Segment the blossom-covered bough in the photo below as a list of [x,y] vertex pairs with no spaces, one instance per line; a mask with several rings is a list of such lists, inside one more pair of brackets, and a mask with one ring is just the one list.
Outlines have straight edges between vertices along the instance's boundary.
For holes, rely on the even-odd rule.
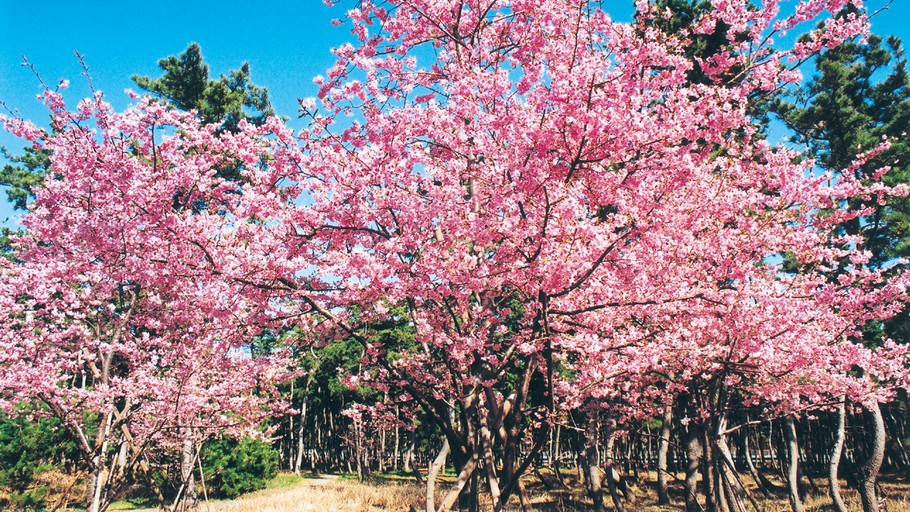
[[0,400],[4,413],[13,413],[20,402],[39,403],[37,410],[56,417],[76,441],[90,479],[90,510],[105,510],[129,474],[148,471],[153,449],[179,449],[219,434],[255,433],[260,422],[282,406],[273,400],[276,385],[289,375],[288,362],[280,353],[251,358],[249,342],[280,321],[271,307],[271,296],[251,292],[242,278],[257,271],[247,260],[259,247],[254,237],[256,213],[240,203],[239,186],[216,177],[217,167],[229,165],[243,167],[249,198],[267,196],[260,160],[268,157],[273,166],[282,165],[265,137],[280,126],[246,129],[235,135],[216,135],[215,126],[202,126],[191,114],[179,113],[144,98],[123,113],[114,113],[99,95],[80,103],[76,111],[67,111],[59,92],[47,90],[43,98],[54,114],[50,134],[21,120],[6,120],[7,128],[50,154],[51,169],[28,213],[23,218],[24,233],[13,241],[14,261],[3,260],[0,276]]
[[[444,436],[459,475],[451,491],[427,509],[475,508],[480,481],[499,511],[516,495],[525,503],[520,477],[540,453],[554,424],[576,409],[615,422],[663,414],[673,403],[685,403],[686,421],[706,445],[708,509],[743,511],[749,498],[731,466],[726,437],[743,425],[731,424],[732,401],[765,410],[764,419],[835,405],[842,396],[867,405],[888,399],[894,387],[907,387],[907,353],[891,341],[874,350],[859,342],[863,323],[892,316],[906,297],[906,276],[868,268],[861,240],[840,235],[838,223],[864,213],[840,208],[853,196],[907,193],[814,173],[811,162],[765,141],[749,114],[750,97],[799,78],[788,66],[865,29],[865,21],[847,0],[805,0],[783,17],[777,1],[717,0],[683,34],[658,30],[657,18],[673,16],[640,0],[635,24],[614,22],[598,3],[578,1],[409,0],[378,3],[365,0],[347,14],[358,42],[335,49],[339,61],[321,78],[319,98],[302,102],[311,125],[295,137],[276,120],[227,134],[143,99],[122,115],[92,99],[68,114],[52,91],[46,95],[57,117],[52,135],[12,119],[9,128],[52,152],[53,169],[25,223],[29,232],[17,241],[16,262],[5,264],[2,326],[4,403],[38,398],[78,433],[82,410],[104,417],[96,440],[82,443],[97,475],[114,475],[119,459],[104,458],[113,442],[142,447],[174,428],[219,428],[253,419],[264,404],[255,394],[278,368],[271,359],[241,358],[237,350],[258,333],[300,323],[318,335],[353,337],[364,345],[364,372],[348,377],[421,407]],[[715,54],[692,57],[685,52],[691,38],[718,30],[731,35]],[[789,50],[770,50],[769,34],[812,27],[820,16],[827,21]],[[242,185],[218,179],[215,170],[226,165],[242,168]],[[408,336],[384,337],[374,332],[377,325],[405,325]]]

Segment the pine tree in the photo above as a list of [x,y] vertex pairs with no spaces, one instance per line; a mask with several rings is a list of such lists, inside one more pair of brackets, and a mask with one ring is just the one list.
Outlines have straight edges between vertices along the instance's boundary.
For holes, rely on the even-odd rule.
[[[815,64],[817,74],[788,100],[778,100],[774,109],[794,133],[792,140],[805,146],[816,159],[820,167],[833,170],[847,168],[858,153],[876,147],[887,137],[891,144],[890,148],[857,169],[855,176],[869,182],[880,179],[887,186],[910,182],[910,147],[904,137],[910,128],[910,80],[901,40],[894,36],[870,35],[866,43],[855,41],[846,42],[821,54]],[[863,236],[867,250],[872,251],[872,266],[892,265],[898,258],[910,257],[910,198],[892,197],[881,203],[873,196],[849,208],[871,208],[872,213],[842,226],[845,232]],[[878,325],[869,334],[875,339],[883,330],[896,339],[907,339],[910,334],[910,316],[905,310],[884,325]],[[879,179],[874,173],[884,166],[890,166],[891,170]]]
[[[907,71],[901,41],[893,35],[887,39],[872,34],[865,44],[854,41],[847,42],[821,54],[816,63],[817,75],[788,102],[779,102],[776,110],[795,133],[793,140],[806,146],[823,169],[847,169],[858,152],[875,148],[886,136],[892,144],[889,149],[856,170],[856,177],[869,181],[880,179],[888,186],[910,181],[910,147],[904,139],[910,125],[910,76]],[[910,256],[910,199],[893,198],[881,204],[872,196],[868,201],[850,207],[871,207],[874,213],[843,227],[848,233],[863,235],[868,250],[874,254],[872,265],[881,266],[895,258]],[[877,179],[875,172],[883,166],[893,167],[882,177]]]
[[240,121],[245,120],[260,126],[268,117],[276,115],[268,99],[268,90],[250,82],[250,68],[248,63],[244,62],[239,69],[230,71],[229,76],[222,75],[216,80],[210,78],[208,65],[204,63],[201,48],[197,43],[191,43],[184,52],[177,56],[170,56],[160,60],[157,65],[165,72],[160,78],[154,79],[144,76],[135,75],[131,78],[140,87],[155,96],[171,103],[177,108],[185,111],[194,110],[205,123],[221,123],[221,129],[236,132]]
[[[138,86],[183,111],[195,110],[204,123],[220,123],[220,130],[236,132],[241,119],[259,125],[275,114],[270,102],[267,88],[258,86],[250,82],[250,66],[245,61],[238,69],[230,71],[228,76],[222,75],[216,80],[210,78],[208,65],[204,62],[200,46],[193,42],[180,56],[170,56],[160,60],[158,64],[165,73],[158,79],[136,75],[132,77]],[[6,187],[7,198],[15,209],[25,211],[29,201],[34,197],[33,189],[41,183],[48,169],[49,155],[45,152],[26,147],[22,155],[3,155],[9,162],[0,169],[0,186]],[[229,179],[236,178],[237,168],[229,168],[221,170],[221,175]]]

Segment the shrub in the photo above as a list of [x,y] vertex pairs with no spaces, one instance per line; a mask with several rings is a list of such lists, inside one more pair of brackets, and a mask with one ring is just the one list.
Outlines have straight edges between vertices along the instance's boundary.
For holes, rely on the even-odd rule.
[[20,416],[14,418],[0,417],[0,489],[7,491],[0,494],[0,511],[6,507],[16,510],[37,510],[43,508],[48,490],[37,478],[43,473],[64,467],[66,462],[78,456],[75,445],[61,428],[58,420],[43,418],[33,420]]
[[209,442],[203,447],[201,455],[205,478],[206,489],[210,497],[223,498],[234,498],[242,494],[265,488],[268,481],[277,475],[279,466],[278,453],[270,444],[251,438],[245,438],[239,441],[231,439],[222,439]]

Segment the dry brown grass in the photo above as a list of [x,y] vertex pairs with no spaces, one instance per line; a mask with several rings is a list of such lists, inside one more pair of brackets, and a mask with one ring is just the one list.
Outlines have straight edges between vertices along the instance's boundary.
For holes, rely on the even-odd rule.
[[[424,488],[411,482],[395,482],[381,481],[365,484],[343,479],[309,479],[292,488],[264,490],[229,502],[212,503],[210,510],[214,512],[278,512],[315,511],[362,512],[384,511],[407,512],[411,506],[423,511]],[[534,511],[569,512],[589,509],[590,502],[572,475],[568,474],[566,480],[569,490],[547,489],[537,477],[528,475],[526,482]],[[657,506],[653,485],[657,475],[643,473],[643,482],[636,490],[636,502],[627,508],[637,512],[683,511],[681,482],[674,482],[671,488],[675,502],[669,506]],[[906,478],[884,477],[881,484],[888,512],[910,512],[910,481]],[[758,500],[763,512],[789,512],[790,508],[785,497],[768,500]],[[806,500],[807,511],[822,512],[830,510],[830,501],[825,494]],[[844,495],[850,510],[861,511],[858,493],[845,488]],[[519,510],[517,498],[513,498],[509,510]],[[487,496],[481,496],[482,510],[490,501]],[[824,491],[826,482],[819,478],[815,483]],[[437,492],[437,499],[446,491],[444,482]],[[546,477],[553,475],[544,475],[552,486],[556,481]],[[200,512],[208,512],[204,503],[200,508]]]
[[[243,496],[235,500],[200,503],[198,512],[373,512],[377,511],[406,512],[413,506],[417,510],[423,510],[424,488],[416,484],[410,479],[378,479],[370,483],[359,483],[353,480],[328,476],[320,478],[305,479],[290,487],[268,489]],[[559,487],[554,474],[543,471],[542,475],[548,486],[536,476],[528,475],[525,480],[534,511],[569,512],[588,510],[591,504],[572,472],[564,471],[566,489]],[[626,507],[632,512],[683,512],[681,481],[672,481],[671,486],[672,506],[658,506],[653,488],[657,476],[653,473],[642,473],[642,481],[635,491],[636,502]],[[891,512],[910,512],[910,475],[901,477],[886,476],[882,478],[881,487],[886,499],[886,511]],[[758,499],[762,512],[789,512],[790,508],[786,498],[782,496],[774,499]],[[809,512],[825,512],[830,510],[830,500],[822,493],[805,501]],[[846,488],[843,492],[850,510],[861,511],[858,493]],[[438,500],[444,495],[452,476],[446,476],[436,493]],[[481,510],[489,509],[489,496],[481,495]],[[520,510],[517,497],[510,501],[510,511]],[[826,489],[825,479],[816,479],[815,483],[823,493]],[[611,501],[606,496],[608,508]]]
[[269,489],[253,493],[232,501],[200,504],[199,512],[207,512],[209,508],[214,512],[324,512],[330,511],[345,512],[408,511],[412,505],[420,508],[422,490],[413,484],[383,483],[362,484],[355,481],[336,479],[306,479],[297,486],[281,489]]
[[[260,491],[235,500],[200,505],[200,512],[319,512],[326,511],[349,512],[369,512],[380,511],[407,512],[411,506],[422,511],[424,488],[413,483],[379,482],[364,484],[349,480],[323,478],[305,480],[295,487]],[[591,505],[577,482],[569,475],[566,480],[569,490],[546,489],[536,477],[531,476],[526,480],[534,511],[568,512],[585,510]],[[657,506],[655,493],[650,489],[656,475],[644,475],[644,482],[636,491],[636,502],[628,508],[637,512],[683,511],[680,483],[670,486],[675,496],[674,504],[667,506]],[[885,478],[882,483],[888,512],[910,512],[910,483],[905,479]],[[775,499],[758,499],[763,512],[789,512],[790,508],[785,497]],[[807,511],[822,512],[830,510],[830,501],[824,494],[806,500]],[[860,511],[859,497],[855,491],[845,489],[844,495],[850,510]],[[513,499],[511,510],[519,510],[517,499]],[[825,482],[820,479],[815,483],[823,490]],[[488,504],[488,497],[481,496],[482,505]],[[441,487],[436,496],[444,495],[445,489]]]
[[[571,474],[564,474],[569,490],[545,490],[539,479],[533,476],[528,482],[535,510],[566,512],[585,510],[591,505],[582,488]],[[656,480],[656,473],[642,473],[642,482],[634,492],[637,501],[626,508],[636,512],[684,512],[682,482],[678,480],[671,483],[670,488],[673,504],[659,507],[655,490]],[[910,475],[904,477],[884,476],[880,481],[880,486],[883,493],[887,512],[910,512]],[[771,499],[762,498],[753,482],[745,475],[740,475],[751,489],[762,512],[789,512],[791,509],[786,496],[777,496]],[[803,501],[808,512],[826,512],[831,510],[831,501],[827,495],[827,479],[820,478],[813,481],[821,492]],[[846,482],[841,481],[842,493],[849,510],[854,511],[862,511],[858,493],[846,487]],[[551,485],[556,481],[547,474],[543,474]],[[605,498],[608,507],[612,504],[607,494]]]

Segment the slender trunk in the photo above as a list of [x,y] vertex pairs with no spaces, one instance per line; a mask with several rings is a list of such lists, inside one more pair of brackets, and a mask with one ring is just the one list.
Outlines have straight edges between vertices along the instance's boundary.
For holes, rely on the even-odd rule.
[[885,430],[883,417],[879,403],[873,403],[867,407],[872,419],[872,434],[869,440],[870,450],[867,460],[860,469],[860,483],[859,488],[864,512],[880,512],[880,504],[876,490],[877,477],[884,458],[885,448]]
[[435,493],[436,479],[439,472],[445,465],[446,458],[450,451],[450,444],[446,438],[437,456],[431,465],[429,465],[426,486],[426,512],[435,512]]
[[307,386],[302,402],[301,409],[301,413],[298,422],[297,442],[293,472],[298,475],[301,474],[301,469],[304,455],[305,445],[304,441],[305,433],[305,428],[307,416],[308,403],[307,392],[309,386]]
[[496,464],[493,449],[493,444],[492,435],[489,424],[489,412],[485,409],[481,407],[479,416],[480,426],[479,433],[480,435],[483,463],[486,474],[488,485],[495,511],[499,512],[504,504],[500,504],[500,498],[501,492],[499,478],[496,472]]
[[412,469],[412,464],[414,464],[415,453],[416,449],[416,433],[412,430],[408,432],[408,448],[404,456],[403,465],[403,471],[410,473]]
[[355,445],[355,451],[356,467],[358,482],[363,482],[365,478],[364,458],[363,453],[364,452],[363,441],[362,427],[359,421],[356,421],[354,425]]
[[761,442],[762,438],[760,430],[756,429],[755,434],[756,441],[755,443],[759,451],[759,455],[760,467],[756,469],[763,470],[768,467],[768,458],[769,454],[766,449],[762,446]]
[[197,459],[198,471],[199,469],[200,483],[202,488],[203,494],[204,499],[206,504],[206,508],[208,508],[208,504],[209,500],[206,487],[204,474],[202,462],[202,458],[200,455]]
[[113,412],[109,412],[102,426],[100,426],[96,439],[96,446],[100,443],[100,450],[98,454],[94,459],[95,465],[92,479],[93,487],[92,497],[89,510],[92,512],[100,512],[105,509],[108,501],[105,491],[107,481],[106,460],[109,443],[110,433],[113,420]]
[[[895,407],[891,406],[886,406],[883,412],[887,412],[884,417],[887,421],[886,428],[891,434],[891,438],[894,443],[893,448],[896,453],[897,461],[894,469],[906,471],[910,465],[910,455],[902,440],[910,437],[906,434],[905,423],[902,418],[896,417],[894,413]],[[906,398],[898,400],[894,403],[906,403]]]
[[385,428],[380,429],[380,446],[378,456],[378,470],[380,473],[385,472],[386,468],[385,461],[386,461],[387,445],[387,433]]
[[594,504],[593,508],[594,512],[604,512],[605,510],[603,499],[602,476],[599,466],[596,446],[598,441],[598,422],[594,417],[588,420],[585,431],[584,461],[585,477],[585,483],[588,493]]
[[[786,447],[782,431],[779,433],[775,433],[774,428],[774,420],[769,423],[769,449],[773,450],[773,454],[772,459],[775,463],[775,468],[781,480],[787,483],[787,466]],[[771,445],[772,441],[774,446]]]
[[746,468],[761,493],[766,497],[770,497],[771,495],[769,488],[765,483],[765,479],[759,473],[755,466],[751,455],[749,443],[749,434],[747,430],[744,429],[740,437],[740,448]]
[[583,485],[587,485],[586,478],[586,461],[583,447],[581,450],[576,452],[576,476],[579,484]]
[[690,423],[687,427],[686,438],[686,448],[687,462],[685,484],[685,500],[687,512],[699,512],[702,510],[697,500],[698,494],[698,475],[703,454],[703,450],[700,441],[698,430],[694,424]]
[[[480,512],[479,503],[479,480],[480,478],[479,471],[475,471],[477,467],[471,468],[471,474],[464,473],[467,464],[463,469],[462,473],[467,475],[469,486],[469,492],[459,491],[458,502],[459,512]],[[479,456],[475,454],[475,459],[479,464]],[[454,492],[454,490],[449,493]],[[456,486],[457,489],[457,481]]]
[[744,512],[747,510],[745,502],[748,500],[755,510],[761,510],[761,508],[740,478],[737,472],[731,451],[727,443],[726,436],[719,435],[716,442],[720,459],[719,464],[731,509],[737,512]]
[[90,480],[91,484],[91,500],[89,510],[91,512],[101,512],[101,501],[105,478],[105,467],[104,458],[100,455],[95,457],[95,468]]
[[[473,486],[476,481],[475,477],[475,472],[478,462],[478,457],[476,453],[473,453],[462,466],[461,470],[456,479],[455,484],[446,496],[438,509],[438,512],[449,512],[462,495],[462,491],[467,484],[471,482]],[[470,500],[467,506],[462,506],[461,509],[476,509],[476,492],[468,496]]]
[[840,486],[838,478],[839,466],[844,444],[845,436],[845,397],[841,397],[837,407],[837,425],[835,435],[835,442],[830,456],[828,477],[829,481],[830,492],[835,512],[848,512],[840,492]]
[[705,499],[705,510],[708,512],[714,512],[720,510],[720,512],[725,512],[724,506],[725,501],[720,494],[721,491],[718,485],[718,475],[716,470],[714,453],[715,449],[710,438],[710,425],[706,425],[701,427],[701,443],[703,448],[703,452],[702,456],[703,460],[701,468],[703,477],[703,483]]
[[798,471],[799,451],[795,425],[795,421],[794,416],[790,415],[784,418],[784,435],[787,446],[788,457],[787,472],[788,495],[791,507],[794,512],[804,512],[805,508],[800,498],[799,492]]
[[96,467],[99,462],[97,456],[91,458],[92,464],[92,468],[86,477],[86,483],[83,497],[83,501],[87,510],[90,510],[93,502],[98,475]]
[[614,505],[615,512],[627,512],[622,500],[618,488],[619,481],[618,474],[615,469],[613,456],[616,431],[616,420],[612,419],[608,421],[606,446],[605,449],[605,468],[609,491]]
[[[811,493],[817,495],[821,493],[816,484],[805,474],[805,470],[808,466],[806,459],[803,455],[803,450],[798,451],[797,480],[801,500],[805,501],[809,499]],[[804,438],[807,442],[811,441],[811,430]],[[811,421],[806,423],[811,425]]]
[[[295,428],[295,421],[294,414],[290,413],[287,418],[288,420],[288,432],[286,436],[282,436],[281,445],[286,446],[287,460],[287,470],[299,475],[299,471],[295,471],[296,452],[295,447],[295,436],[299,439],[298,431]],[[296,379],[291,379],[290,384],[289,403],[293,403],[294,395],[294,384]],[[281,454],[285,453],[285,449],[282,449]],[[282,464],[284,461],[282,456],[282,458]]]
[[[713,510],[720,512],[730,512],[730,505],[728,501],[727,488],[723,476],[723,471],[722,462],[718,460],[716,444],[710,440],[706,440],[705,445],[707,446],[706,453],[708,460],[708,473],[710,474],[709,489],[713,490],[708,500],[706,504],[706,508],[709,512]],[[710,498],[714,497],[713,504]]]
[[732,483],[729,470],[719,461],[717,466],[718,480],[718,485],[720,489],[720,493],[723,497],[723,504],[721,507],[722,510],[727,510],[730,512],[746,512],[741,508],[742,502],[737,495],[737,490]]
[[[397,421],[394,428],[394,440],[393,463],[393,469],[395,472],[399,471],[400,465],[400,428]],[[396,418],[400,416],[399,411],[399,406],[396,405]]]
[[[189,439],[183,439],[181,446],[181,458],[180,462],[181,480],[184,489],[183,494],[180,500],[182,510],[189,508],[196,502],[196,498],[194,470],[196,455],[193,441]],[[183,432],[185,437],[187,432]]]
[[554,453],[553,457],[551,461],[554,467],[558,470],[561,460],[562,456],[561,449],[561,434],[562,426],[557,424],[555,435],[555,440]]
[[324,439],[323,431],[322,427],[323,423],[318,416],[314,417],[314,422],[316,429],[314,444],[310,451],[311,457],[309,460],[310,471],[315,473],[322,463],[327,452],[327,448]]
[[530,512],[533,507],[524,484],[521,480],[518,480],[517,486],[520,505],[521,505],[522,512]]
[[562,489],[568,490],[568,486],[566,485],[564,477],[563,477],[558,464],[553,466],[554,473],[557,479],[557,481]]
[[130,461],[129,457],[130,451],[130,443],[125,440],[121,442],[117,457],[116,462],[118,469],[118,476],[123,476],[124,469],[127,467]]
[[816,449],[818,438],[813,432],[813,421],[807,421],[807,434],[805,438],[808,444],[805,450],[801,452],[800,467],[800,478],[802,494],[803,499],[808,499],[810,491],[812,496],[820,496],[822,492],[812,478],[807,474],[808,468],[812,467],[817,468],[821,465],[819,461],[823,450]]
[[559,439],[561,426],[557,424],[555,429],[551,429],[549,432],[549,441],[547,454],[548,456],[548,461],[551,466],[558,466]]
[[668,489],[668,454],[670,442],[672,418],[672,407],[667,406],[663,415],[660,433],[660,438],[657,457],[657,466],[658,470],[657,481],[658,505],[669,505],[670,499]]

